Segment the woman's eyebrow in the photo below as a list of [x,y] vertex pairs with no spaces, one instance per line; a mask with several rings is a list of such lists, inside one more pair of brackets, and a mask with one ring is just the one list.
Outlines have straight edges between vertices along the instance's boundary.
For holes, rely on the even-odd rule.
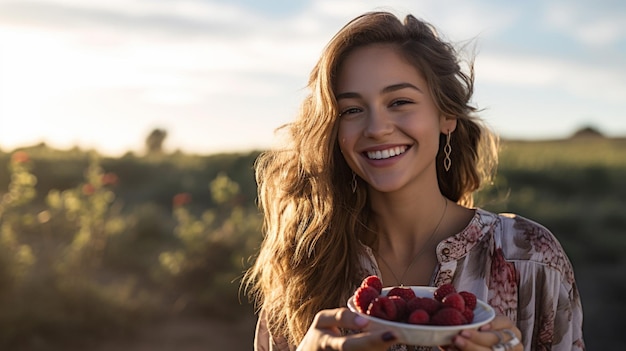
[[361,95],[355,92],[344,92],[346,93],[341,93],[336,96],[336,100],[344,99],[348,99],[352,98],[357,99],[361,97]]
[[[381,90],[381,93],[384,94],[407,88],[413,89],[423,94],[423,91],[414,85],[410,83],[400,83],[391,85],[386,87]],[[354,92],[344,92],[346,93],[341,93],[336,96],[336,100],[344,99],[357,98],[361,98],[361,94]]]
[[421,93],[423,93],[423,91],[414,85],[410,83],[405,82],[403,83],[396,84],[389,86],[388,86],[382,89],[381,93],[388,93],[399,90],[407,88],[410,88],[416,90]]

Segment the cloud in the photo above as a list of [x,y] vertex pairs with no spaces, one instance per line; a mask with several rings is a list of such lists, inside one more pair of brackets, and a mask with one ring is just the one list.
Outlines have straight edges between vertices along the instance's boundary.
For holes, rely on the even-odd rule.
[[251,13],[240,8],[212,2],[204,2],[187,0],[150,2],[134,0],[121,1],[117,0],[106,1],[46,0],[22,2],[13,1],[0,4],[0,18],[4,23],[12,25],[25,25],[60,30],[73,30],[82,29],[91,30],[104,29],[118,33],[130,34],[179,36],[200,35],[243,36],[247,34],[250,27],[258,17]]
[[[18,68],[11,70],[12,81],[21,85],[34,87],[43,95],[45,90],[55,94],[70,93],[78,89],[119,89],[138,88],[147,90],[143,96],[155,103],[157,98],[172,94],[161,103],[188,103],[202,99],[213,93],[264,94],[274,91],[272,81],[266,75],[275,75],[278,80],[286,76],[304,76],[302,66],[309,65],[320,49],[315,41],[302,39],[298,32],[308,30],[292,19],[285,19],[272,23],[241,8],[197,1],[156,2],[149,6],[141,1],[82,2],[70,0],[62,3],[50,1],[19,3],[15,2],[0,4],[0,16],[11,19],[12,27],[4,26],[2,33],[7,50],[2,64]],[[258,28],[255,32],[241,30],[246,26]],[[195,33],[187,36],[186,30]]]
[[549,2],[545,9],[544,20],[547,26],[556,30],[567,36],[571,37],[584,45],[595,47],[604,47],[616,44],[622,41],[626,40],[626,4],[622,1],[604,1],[600,2],[594,1],[571,2],[558,1],[554,2]]
[[499,54],[489,54],[485,53],[477,58],[476,63],[477,79],[487,82],[508,86],[541,87],[548,87],[571,94],[581,99],[593,99],[613,103],[622,103],[626,92],[626,81],[622,78],[626,76],[626,68],[622,66],[613,67],[609,66],[586,65],[577,61],[531,56],[511,56]]

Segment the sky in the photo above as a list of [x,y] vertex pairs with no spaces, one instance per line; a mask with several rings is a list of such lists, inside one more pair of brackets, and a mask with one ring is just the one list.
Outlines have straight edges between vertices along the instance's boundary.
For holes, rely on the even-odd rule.
[[433,24],[444,38],[459,44],[471,42],[475,47],[476,82],[473,103],[482,110],[481,116],[501,137],[532,140],[568,137],[581,127],[592,126],[608,136],[626,136],[626,0],[538,0],[516,1],[478,0],[400,0],[378,1],[302,0],[0,0],[0,149],[6,151],[43,142],[53,147],[67,149],[77,146],[111,155],[143,151],[146,136],[156,127],[167,130],[165,150],[205,154],[269,148],[275,141],[274,129],[293,120],[306,91],[307,77],[327,42],[345,23],[363,12],[386,9],[402,17],[410,13]]

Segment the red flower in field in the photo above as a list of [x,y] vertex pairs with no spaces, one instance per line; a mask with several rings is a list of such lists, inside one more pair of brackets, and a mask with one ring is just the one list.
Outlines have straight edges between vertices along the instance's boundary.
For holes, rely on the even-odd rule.
[[119,180],[117,175],[115,173],[109,172],[107,173],[105,173],[102,177],[102,184],[105,185],[115,185],[117,184]]
[[187,193],[178,193],[180,194],[176,194],[173,198],[173,205],[174,207],[178,207],[183,206],[191,202],[191,194]]
[[16,151],[11,157],[11,162],[14,163],[25,163],[29,161],[30,160],[29,156],[26,152],[22,151]]
[[88,183],[83,185],[82,190],[83,194],[88,196],[93,194],[95,191],[95,187],[91,184]]

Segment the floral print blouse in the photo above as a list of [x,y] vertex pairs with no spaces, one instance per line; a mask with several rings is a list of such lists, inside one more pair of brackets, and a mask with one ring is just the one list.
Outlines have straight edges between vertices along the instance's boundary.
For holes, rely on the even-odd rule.
[[[480,299],[489,303],[498,314],[505,315],[515,322],[521,331],[524,350],[543,350],[564,351],[585,349],[582,330],[583,311],[571,263],[556,238],[544,227],[523,217],[510,214],[496,214],[477,208],[471,222],[463,231],[440,242],[437,247],[438,266],[431,281],[431,286],[439,286],[445,283],[453,283],[457,289],[471,291]],[[262,314],[259,319],[255,340],[255,351],[285,351],[296,347],[286,345],[283,338],[274,338],[268,333]],[[361,259],[364,276],[381,274],[371,248],[366,247],[366,255]],[[392,350],[429,350],[432,348],[395,345]]]

